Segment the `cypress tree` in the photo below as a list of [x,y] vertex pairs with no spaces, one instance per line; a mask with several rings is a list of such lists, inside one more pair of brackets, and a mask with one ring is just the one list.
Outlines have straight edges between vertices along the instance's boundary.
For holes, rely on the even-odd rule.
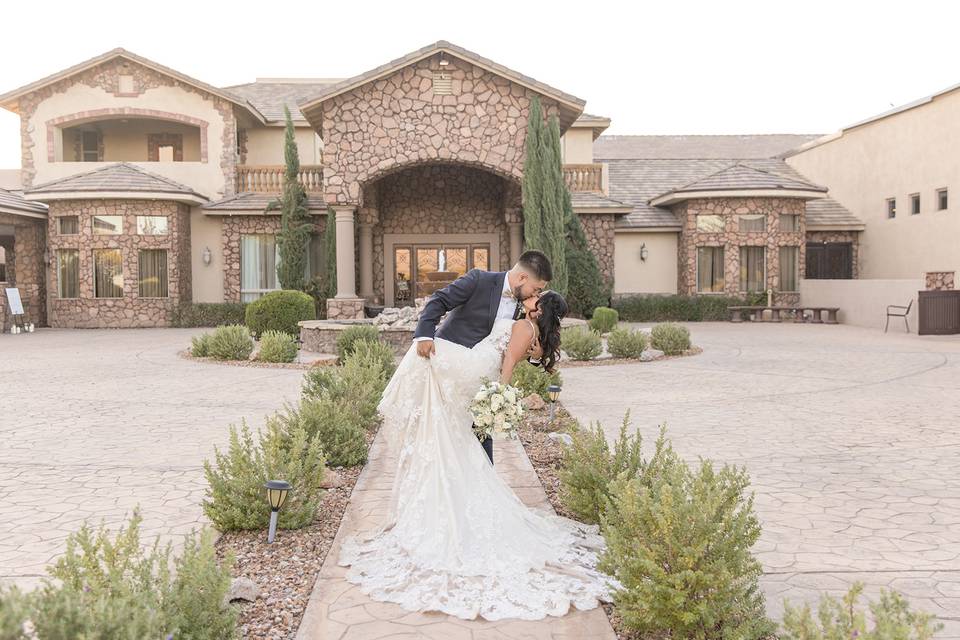
[[304,278],[307,266],[307,249],[313,224],[308,210],[306,193],[299,181],[300,164],[291,115],[285,104],[284,111],[286,121],[284,146],[285,170],[283,189],[279,205],[281,209],[281,230],[277,237],[279,256],[278,277],[281,288],[301,290],[305,287]]
[[524,223],[524,243],[526,249],[543,251],[546,243],[544,235],[543,220],[540,210],[542,205],[543,179],[541,156],[542,151],[543,123],[541,105],[538,97],[534,96],[531,101],[525,144],[525,156],[522,184],[522,208]]
[[337,289],[336,234],[335,221],[335,213],[333,209],[329,207],[327,215],[323,240],[325,252],[325,298],[330,298],[335,297]]
[[566,258],[566,242],[564,200],[565,195],[570,198],[563,176],[560,143],[560,131],[557,116],[551,116],[546,130],[546,134],[543,138],[542,168],[544,177],[543,204],[541,211],[543,222],[546,249],[544,251],[550,259],[553,269],[553,278],[549,287],[564,295],[568,294],[568,272]]

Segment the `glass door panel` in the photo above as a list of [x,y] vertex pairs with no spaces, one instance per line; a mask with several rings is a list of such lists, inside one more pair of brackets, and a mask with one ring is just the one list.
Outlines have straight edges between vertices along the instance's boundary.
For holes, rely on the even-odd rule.
[[429,296],[437,289],[434,285],[436,278],[432,275],[439,271],[440,255],[441,248],[437,246],[420,246],[415,247],[416,263],[415,280],[416,284],[415,289],[415,295],[417,298]]
[[479,246],[475,245],[471,249],[472,253],[471,257],[472,263],[472,268],[488,271],[490,270],[489,257],[490,247],[486,245]]
[[395,247],[394,266],[394,289],[395,301],[398,306],[409,306],[413,304],[413,297],[412,293],[413,281],[412,247]]

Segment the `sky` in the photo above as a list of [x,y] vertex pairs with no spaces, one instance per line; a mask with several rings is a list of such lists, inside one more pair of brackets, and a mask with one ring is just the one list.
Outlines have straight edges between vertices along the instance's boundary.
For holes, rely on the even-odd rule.
[[[827,133],[960,82],[956,34],[960,2],[813,0],[620,2],[582,1],[380,2],[362,1],[213,2],[169,0],[154,3],[37,1],[5,4],[1,14],[6,27],[0,45],[0,94],[120,46],[218,87],[252,81],[258,77],[351,77],[438,40],[446,40],[586,100],[586,112],[612,118],[607,134]],[[0,109],[0,168],[18,168],[20,163],[19,116]]]

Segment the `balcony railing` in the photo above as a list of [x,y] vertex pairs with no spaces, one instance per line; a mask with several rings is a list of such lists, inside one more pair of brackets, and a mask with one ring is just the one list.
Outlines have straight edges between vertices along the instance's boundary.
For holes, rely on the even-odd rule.
[[[278,193],[282,191],[285,169],[284,165],[238,165],[236,179],[236,192]],[[299,180],[307,192],[318,192],[322,190],[322,167],[318,165],[300,165]]]
[[563,165],[563,173],[565,182],[569,190],[573,192],[602,192],[602,165],[598,163],[592,164],[569,164]]

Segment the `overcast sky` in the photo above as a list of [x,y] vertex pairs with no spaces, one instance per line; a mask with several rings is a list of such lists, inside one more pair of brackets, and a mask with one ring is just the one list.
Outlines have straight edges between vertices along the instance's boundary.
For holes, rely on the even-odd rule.
[[[0,45],[0,94],[119,46],[213,85],[222,86],[252,81],[257,77],[350,77],[442,38],[586,100],[586,111],[612,118],[611,134],[825,133],[960,82],[957,29],[960,3],[925,1],[782,1],[540,2],[482,0],[473,2],[374,2],[354,1],[266,2],[96,2],[7,2],[1,12],[5,26]],[[17,168],[20,161],[19,116],[0,110],[0,168]]]

